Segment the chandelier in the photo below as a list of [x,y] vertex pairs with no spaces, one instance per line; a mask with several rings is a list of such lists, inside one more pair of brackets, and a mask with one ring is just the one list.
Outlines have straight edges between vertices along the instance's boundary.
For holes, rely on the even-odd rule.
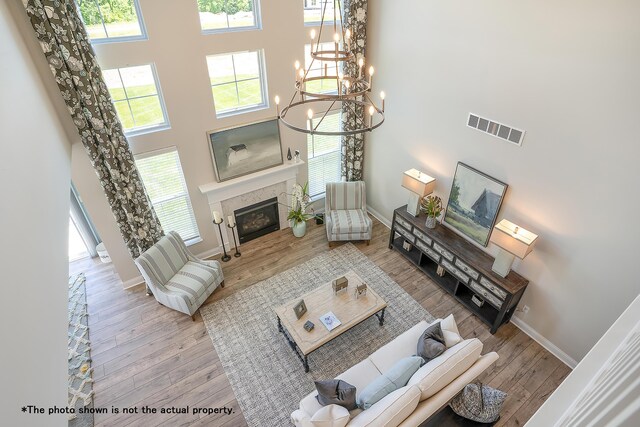
[[[351,31],[344,26],[337,16],[342,16],[341,3],[333,0],[325,0],[317,39],[315,29],[310,31],[311,41],[310,54],[311,60],[307,68],[301,68],[299,60],[295,62],[295,92],[288,103],[280,110],[280,97],[276,95],[275,100],[278,118],[281,123],[293,130],[312,135],[344,136],[359,134],[378,128],[384,121],[385,93],[380,93],[381,107],[377,106],[370,97],[374,72],[374,67],[370,65],[365,71],[365,57],[356,57],[351,48],[353,44]],[[321,128],[324,119],[333,110],[339,110],[350,115],[353,119],[350,123],[348,130],[328,131]],[[324,31],[331,31],[331,25],[324,26],[328,3],[334,3],[333,18],[333,49],[322,48],[320,40]],[[331,91],[321,90],[327,83],[331,87]],[[313,68],[316,63],[320,61],[320,67]]]

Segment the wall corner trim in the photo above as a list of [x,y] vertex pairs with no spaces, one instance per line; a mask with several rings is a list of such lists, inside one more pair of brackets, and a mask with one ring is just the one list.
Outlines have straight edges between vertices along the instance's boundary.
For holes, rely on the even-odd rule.
[[578,362],[542,335],[521,319],[515,316],[513,316],[510,321],[523,332],[568,366],[569,368],[573,369],[577,366]]
[[130,289],[137,286],[145,283],[144,277],[143,279],[142,275],[138,276],[123,282],[123,288],[126,289]]
[[389,220],[377,211],[370,206],[367,206],[367,212],[374,216],[377,219],[388,228],[390,229],[391,227],[391,221]]

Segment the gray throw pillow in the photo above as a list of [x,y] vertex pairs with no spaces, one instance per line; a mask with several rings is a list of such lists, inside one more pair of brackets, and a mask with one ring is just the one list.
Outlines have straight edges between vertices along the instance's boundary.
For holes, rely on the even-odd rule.
[[344,381],[336,379],[331,380],[315,381],[316,388],[318,393],[316,397],[319,403],[323,406],[334,404],[345,407],[348,411],[356,409],[356,387]]
[[417,355],[425,359],[427,362],[437,357],[446,351],[446,346],[440,323],[440,322],[432,325],[425,330],[420,337],[417,344]]

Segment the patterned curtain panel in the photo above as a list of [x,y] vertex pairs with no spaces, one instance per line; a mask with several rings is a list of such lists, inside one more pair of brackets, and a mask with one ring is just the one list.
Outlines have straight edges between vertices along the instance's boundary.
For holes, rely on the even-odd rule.
[[[346,64],[345,74],[353,75],[357,76],[357,62],[360,57],[364,57],[366,44],[367,4],[369,0],[344,0],[343,23],[351,30],[353,39],[351,46],[352,51],[356,56],[355,60]],[[349,181],[357,181],[362,180],[363,176],[364,144],[364,133],[342,137],[342,177]],[[365,115],[364,107],[358,105],[355,109],[344,107],[342,111],[343,127],[346,130],[357,128],[357,121],[361,122],[365,120],[364,113]]]
[[134,162],[133,156],[116,113],[93,50],[75,4],[74,0],[29,0],[26,9],[38,39],[63,97],[103,188],[129,252],[135,258],[155,243],[163,234],[162,228],[150,203]]

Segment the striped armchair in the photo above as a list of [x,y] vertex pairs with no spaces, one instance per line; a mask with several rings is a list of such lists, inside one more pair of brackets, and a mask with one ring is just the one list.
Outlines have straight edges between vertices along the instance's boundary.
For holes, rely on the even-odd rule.
[[364,181],[356,181],[354,182],[345,182],[327,183],[326,187],[325,202],[325,220],[327,236],[330,243],[334,241],[365,240],[368,244],[372,235],[372,222],[367,213],[366,208],[366,189]]
[[224,288],[224,277],[220,263],[215,260],[209,261],[197,259],[187,248],[178,233],[171,231],[150,248],[138,257],[135,262],[153,295],[160,304],[188,315],[195,321],[194,314],[219,285]]

